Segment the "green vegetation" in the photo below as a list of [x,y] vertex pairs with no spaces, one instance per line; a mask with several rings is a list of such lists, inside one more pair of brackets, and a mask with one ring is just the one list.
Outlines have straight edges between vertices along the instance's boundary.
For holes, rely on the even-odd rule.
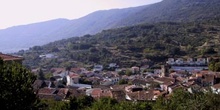
[[[220,45],[219,37],[220,31],[220,21],[219,17],[214,19],[206,20],[201,22],[179,23],[170,22],[166,22],[151,24],[143,24],[134,26],[115,29],[105,30],[95,35],[87,35],[80,37],[75,37],[58,41],[45,45],[41,47],[34,47],[27,51],[22,51],[17,54],[24,56],[25,59],[24,64],[31,67],[41,67],[45,68],[58,67],[66,67],[70,66],[88,64],[88,65],[95,64],[100,64],[107,65],[112,62],[117,63],[121,67],[141,66],[145,64],[151,64],[163,62],[169,57],[180,57],[184,56],[193,57],[204,57],[215,56],[219,55]],[[48,53],[52,53],[58,57],[56,58],[40,58],[39,55]],[[148,62],[144,61],[144,59],[148,59]]]
[[153,106],[153,109],[158,110],[216,110],[220,109],[220,107],[218,103],[220,102],[218,99],[220,98],[220,95],[211,93],[212,92],[208,92],[206,93],[200,92],[193,94],[190,93],[180,89],[173,93],[169,99],[167,99],[160,97]]
[[88,96],[84,96],[76,98],[76,97],[71,98],[69,102],[58,101],[48,100],[42,100],[41,103],[41,109],[62,110],[114,110],[164,110],[216,110],[220,109],[220,104],[219,106],[220,100],[219,101],[220,95],[209,92],[205,93],[201,92],[195,93],[197,94],[192,94],[188,92],[181,89],[177,89],[173,94],[166,98],[162,97],[159,97],[156,101],[152,101],[134,102],[126,101],[118,102],[117,100],[110,98],[102,98],[98,100],[94,100],[92,97]]
[[217,72],[220,72],[220,63],[219,59],[211,59],[208,67],[209,67],[209,70]]
[[0,99],[1,109],[6,110],[27,110],[34,109],[37,105],[37,98],[33,91],[32,85],[36,78],[32,73],[20,65],[15,63],[9,63],[3,62],[0,58],[0,74],[1,72],[0,79],[0,85],[1,89],[0,94]]
[[151,110],[152,108],[150,104],[150,102],[138,102],[136,103],[124,101],[125,102],[118,102],[117,100],[110,98],[102,98],[98,100],[94,100],[92,97],[88,96],[83,96],[77,98],[75,97],[71,98],[69,102],[56,101],[50,100],[42,100],[40,104],[39,109],[48,110],[126,110],[124,109],[131,110]]

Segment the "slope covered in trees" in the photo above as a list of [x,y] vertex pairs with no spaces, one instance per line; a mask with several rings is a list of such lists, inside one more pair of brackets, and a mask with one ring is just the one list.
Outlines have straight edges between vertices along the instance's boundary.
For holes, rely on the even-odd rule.
[[[203,57],[219,55],[220,35],[219,37],[220,29],[219,25],[220,23],[219,17],[215,19],[207,20],[200,22],[180,23],[168,22],[164,22],[152,24],[143,24],[134,26],[115,29],[105,30],[95,35],[87,35],[80,37],[75,37],[58,41],[42,46],[38,46],[34,47],[27,51],[20,51],[19,54],[25,57],[24,64],[30,66],[55,67],[69,65],[76,61],[78,62],[82,62],[85,64],[107,64],[113,62],[120,64],[120,66],[124,67],[137,66],[141,66],[145,58],[146,60],[153,62],[163,62],[169,57],[178,57],[182,56],[199,57]],[[58,57],[49,59],[40,58],[39,55],[45,54],[52,53]]]
[[[127,26],[135,25],[139,24],[144,23],[170,22],[170,21],[175,22],[191,22],[198,21],[211,18],[220,17],[220,9],[219,4],[220,6],[220,0],[163,0],[161,2],[145,6],[136,7],[123,9],[118,9],[98,11],[90,14],[81,18],[72,20],[58,20],[59,22],[57,23],[53,21],[49,21],[44,23],[40,28],[34,28],[34,32],[32,29],[36,24],[31,24],[27,26],[21,26],[13,28],[6,29],[4,30],[0,30],[0,51],[4,51],[5,48],[12,49],[15,51],[23,48],[25,49],[31,47],[35,45],[42,45],[53,41],[76,36],[81,36],[87,34],[95,34],[103,30]],[[4,34],[8,32],[9,30],[9,34]]]

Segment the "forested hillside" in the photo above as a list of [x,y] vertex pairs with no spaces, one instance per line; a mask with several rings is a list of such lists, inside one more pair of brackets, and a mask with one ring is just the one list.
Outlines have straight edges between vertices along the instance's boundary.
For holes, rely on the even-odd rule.
[[219,5],[220,5],[220,1],[218,0],[163,0],[162,2],[158,3],[155,4],[148,7],[146,7],[138,13],[137,13],[126,18],[122,20],[119,24],[134,24],[148,22],[156,22],[167,21],[184,22],[197,21],[211,18],[220,16],[220,11],[219,13],[220,8]]
[[[28,26],[20,26],[15,28],[11,28],[3,30],[0,30],[0,38],[3,40],[0,40],[0,51],[5,52],[5,49],[12,49],[13,51],[17,51],[23,49],[31,47],[35,45],[41,45],[58,40],[64,39],[77,36],[82,36],[86,34],[95,34],[104,30],[122,27],[135,25],[145,23],[172,22],[191,22],[204,20],[212,18],[218,18],[220,15],[220,1],[218,0],[163,0],[161,2],[149,5],[144,6],[121,9],[104,10],[95,12],[81,18],[72,20],[62,20],[57,23],[51,23],[51,21],[45,22],[45,24],[39,28],[35,28],[35,24],[31,24]],[[4,34],[8,32],[9,30],[10,34]],[[30,30],[34,27],[34,31]],[[65,25],[62,24],[65,23]]]
[[[195,57],[203,57],[219,55],[220,50],[219,45],[220,47],[220,18],[215,19],[207,20],[200,22],[179,23],[171,22],[164,22],[152,24],[144,24],[133,26],[115,29],[107,30],[103,30],[102,32],[95,35],[85,35],[81,37],[75,37],[58,41],[42,46],[36,46],[27,51],[20,51],[19,54],[25,57],[24,65],[33,66],[54,67],[72,65],[77,62],[82,62],[85,64],[107,64],[113,62],[120,64],[120,66],[125,67],[135,66],[140,66],[147,63],[153,65],[152,62],[156,63],[163,62],[169,57],[182,57],[186,56]],[[40,58],[38,55],[47,54],[51,53],[57,56],[56,58],[48,59]]]
[[109,10],[97,11],[79,19],[73,20],[64,28],[54,33],[53,36],[62,36],[65,38],[84,35],[87,34],[94,34],[103,30],[108,29],[126,26],[137,25],[137,24],[157,22],[164,22],[164,21],[168,22],[172,21],[173,22],[186,22],[197,21],[216,17],[220,16],[220,12],[219,11],[220,9],[219,4],[220,6],[220,1],[218,0],[165,0],[161,1],[161,2],[150,5],[124,9],[117,9]]

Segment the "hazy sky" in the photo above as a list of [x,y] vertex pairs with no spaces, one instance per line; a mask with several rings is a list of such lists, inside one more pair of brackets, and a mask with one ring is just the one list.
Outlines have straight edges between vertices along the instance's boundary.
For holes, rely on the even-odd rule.
[[59,18],[75,19],[86,15],[92,12],[99,10],[103,10],[117,8],[133,7],[138,6],[155,3],[156,2],[163,1],[161,0],[0,0],[0,29],[3,29],[7,27],[18,25],[26,24],[49,20]]

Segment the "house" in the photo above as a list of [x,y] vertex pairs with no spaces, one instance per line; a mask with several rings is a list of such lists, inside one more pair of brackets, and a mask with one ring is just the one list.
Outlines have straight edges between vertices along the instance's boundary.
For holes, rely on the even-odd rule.
[[5,62],[16,62],[20,64],[22,64],[23,58],[19,56],[15,56],[6,54],[0,53],[0,59],[1,59]]
[[94,72],[101,72],[103,70],[103,66],[101,65],[95,65],[93,69]]
[[173,58],[168,58],[168,61],[166,63],[170,65],[174,65],[175,63],[175,59]]
[[154,69],[154,74],[161,74],[162,70],[161,72],[161,69]]
[[158,78],[154,80],[156,82],[160,84],[160,87],[162,91],[168,91],[168,87],[174,84],[175,83],[175,79],[174,78],[166,77],[161,77],[163,78]]
[[184,63],[183,59],[181,58],[179,58],[174,62],[178,65],[183,65]]
[[68,99],[69,97],[73,97],[84,96],[85,94],[86,93],[81,90],[78,90],[78,88],[74,88],[70,87],[66,88],[48,88],[46,87],[44,88],[39,89],[38,94],[37,92],[37,96],[41,99],[50,99],[59,101]]
[[126,95],[124,91],[122,90],[111,90],[111,98],[113,98],[117,100],[118,101],[125,101],[126,100],[125,96],[126,98],[125,94]]
[[85,96],[86,94],[87,93],[83,90],[78,89],[78,87],[74,88],[75,87],[68,87],[69,91],[66,97],[74,97]]
[[91,89],[93,87],[91,85],[87,84],[73,84],[68,86],[72,87],[76,87],[80,89]]
[[146,84],[148,84],[146,80],[142,79],[134,79],[130,82],[134,85],[141,86],[144,88],[150,86]]
[[145,70],[149,68],[149,65],[143,65],[145,66],[141,66],[140,69],[141,72],[145,72]]
[[65,68],[53,68],[52,67],[51,72],[53,75],[54,76],[61,76],[62,78],[68,74],[68,73]]
[[203,75],[202,73],[202,77],[198,79],[198,80],[201,85],[201,86],[206,87],[206,86],[210,86],[214,85],[215,79],[215,75],[213,74],[208,74],[204,73]]
[[56,96],[56,100],[62,100],[67,98],[69,90],[68,88],[59,88],[57,93]]
[[101,96],[102,90],[99,88],[95,88],[93,89],[92,90],[90,96],[91,96],[95,99],[99,99]]
[[115,63],[110,63],[109,66],[109,68],[117,68],[119,66]]
[[206,65],[206,63],[207,63],[205,58],[197,58],[196,65]]
[[187,87],[187,91],[191,93],[203,92],[203,87],[199,86],[201,85],[195,84],[193,84]]
[[109,78],[104,78],[101,82],[100,80],[100,85],[107,85],[105,86],[109,85],[113,85],[118,83],[119,81],[119,77],[113,77]]
[[86,80],[92,82],[93,85],[99,85],[101,83],[99,82],[103,80],[99,77],[88,77],[90,78],[86,78]]
[[52,81],[62,81],[64,79],[60,76],[54,76],[49,79]]
[[137,92],[127,93],[126,95],[126,99],[130,101],[140,101],[153,100],[154,99],[154,95],[153,91],[135,91]]
[[47,53],[49,54],[45,54],[39,55],[40,58],[44,58],[49,59],[57,58],[57,56],[52,53]]
[[187,58],[186,64],[188,65],[192,65],[190,66],[195,65],[195,63],[193,59],[194,58]]
[[212,86],[211,87],[213,93],[218,94],[220,93],[220,83],[216,84]]
[[110,89],[116,91],[118,90],[125,91],[125,87],[130,86],[128,84],[125,84],[121,85],[114,85],[110,86]]
[[87,77],[91,77],[95,75],[95,73],[91,71],[88,71],[84,72],[81,74]]
[[140,86],[132,85],[125,87],[125,91],[127,92],[131,92],[142,91],[144,89]]
[[140,72],[140,68],[135,66],[133,67],[131,67],[132,74],[133,73],[139,73]]
[[40,80],[35,80],[33,84],[32,85],[33,88],[35,93],[37,93],[37,91],[41,88],[47,87],[46,83],[44,82],[46,81]]
[[94,88],[86,90],[86,95],[93,97],[95,99],[99,99],[103,97],[111,97],[111,91],[108,89],[103,89],[103,90],[100,88]]
[[79,82],[79,80],[80,76],[78,74],[70,72],[70,74],[66,76],[67,81],[67,85],[69,85],[78,84]]
[[107,78],[104,79],[100,81],[100,85],[105,85],[106,86],[113,85],[113,83],[111,79]]
[[56,95],[57,91],[55,88],[50,88],[44,87],[46,88],[42,88],[38,90],[37,96],[41,99],[54,99],[55,100],[56,99]]
[[70,71],[78,74],[81,74],[87,71],[85,68],[71,68]]
[[114,70],[118,68],[119,66],[115,63],[110,63],[108,67],[110,70]]

